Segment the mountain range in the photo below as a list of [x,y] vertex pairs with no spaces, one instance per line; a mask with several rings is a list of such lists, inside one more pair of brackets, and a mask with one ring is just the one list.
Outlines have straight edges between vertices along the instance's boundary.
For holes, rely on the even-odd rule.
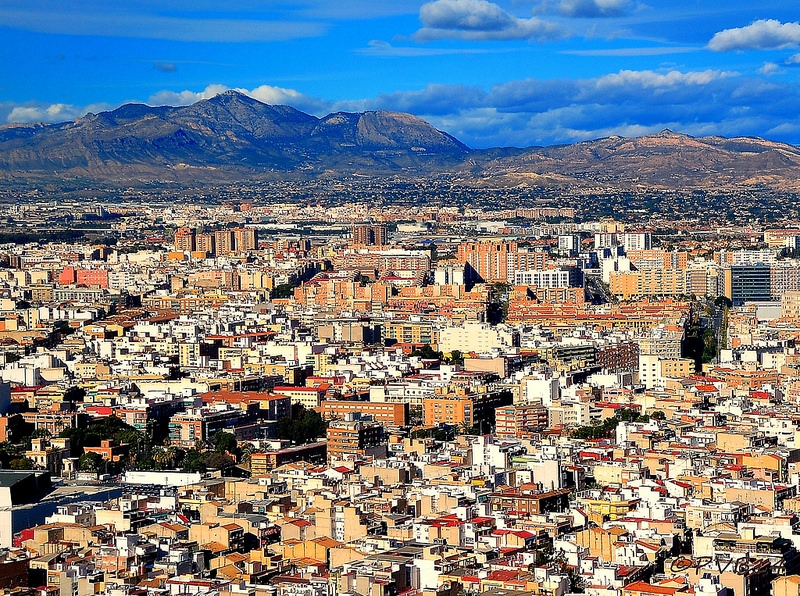
[[270,106],[235,91],[230,91],[185,107],[152,107],[132,103],[108,112],[87,115],[75,121],[56,124],[13,124],[0,127],[0,180],[30,182],[69,178],[130,185],[160,181],[189,182],[220,182],[357,175],[420,177],[449,174],[469,185],[505,187],[531,186],[584,188],[593,187],[715,188],[741,186],[763,186],[786,192],[800,189],[800,148],[754,137],[695,137],[666,130],[658,134],[635,138],[611,137],[560,146],[472,150],[452,136],[409,114],[389,111],[339,112],[318,118],[287,106]]

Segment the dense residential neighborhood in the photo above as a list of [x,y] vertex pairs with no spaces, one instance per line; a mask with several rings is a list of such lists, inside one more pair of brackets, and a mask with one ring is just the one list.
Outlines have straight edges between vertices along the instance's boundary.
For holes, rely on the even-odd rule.
[[287,202],[235,201],[74,206],[69,213],[44,201],[0,205],[0,216],[23,230],[59,220],[39,241],[6,237],[0,256],[0,591],[24,595],[473,596],[683,596],[796,596],[800,587],[800,266],[800,224],[763,228],[684,220],[633,224],[614,219],[582,221],[573,208],[553,204],[496,211],[476,208],[348,204],[323,210]]

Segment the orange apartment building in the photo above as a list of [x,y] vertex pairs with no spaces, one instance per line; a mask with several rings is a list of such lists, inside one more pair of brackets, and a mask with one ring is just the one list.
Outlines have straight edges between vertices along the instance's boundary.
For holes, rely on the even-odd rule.
[[326,279],[318,281],[314,280],[294,289],[294,299],[299,302],[309,307],[314,306],[339,310],[356,308],[360,306],[362,311],[371,311],[373,302],[385,304],[388,300],[392,293],[391,286],[387,284],[377,283],[363,286],[351,280],[337,280]]
[[276,450],[257,453],[253,453],[250,458],[250,471],[253,476],[262,476],[267,474],[274,469],[285,464],[302,461],[312,463],[321,463],[326,461],[327,444],[323,441],[296,446],[288,447]]
[[352,229],[352,244],[359,246],[382,246],[387,244],[387,225],[355,225]]
[[408,423],[409,413],[409,404],[399,403],[377,402],[349,401],[324,400],[319,409],[322,419],[330,420],[343,419],[349,414],[358,413],[369,416],[374,420],[388,426],[404,426]]
[[475,393],[468,393],[461,390],[457,393],[428,397],[423,400],[423,418],[425,426],[435,426],[439,424],[456,424],[471,427],[483,420],[488,419],[491,413],[501,406],[508,405],[511,401],[511,396],[497,392]]
[[360,420],[349,421],[343,420],[330,422],[327,431],[327,448],[329,460],[340,459],[348,455],[366,455],[374,448],[379,446],[383,443],[384,431],[383,427],[379,422]]
[[643,269],[638,271],[628,273],[616,272],[611,273],[609,281],[610,292],[624,300],[629,300],[635,297],[660,296],[675,296],[687,294],[687,287],[686,282],[687,278],[685,269]]
[[460,263],[469,264],[484,282],[505,282],[509,280],[509,275],[516,263],[516,257],[511,255],[517,253],[518,247],[517,242],[483,242],[463,243],[458,246],[457,259]]
[[210,255],[215,253],[214,235],[210,233],[200,233],[195,236],[195,250],[198,252]]
[[57,280],[60,285],[78,285],[90,287],[108,288],[109,282],[108,270],[98,269],[92,269],[76,268],[73,266],[66,266],[59,274]]
[[257,235],[256,230],[252,228],[243,227],[233,229],[235,251],[239,253],[251,250],[255,250],[257,247]]
[[782,317],[795,321],[800,321],[800,291],[791,291],[783,294],[781,302],[782,306]]
[[258,403],[260,416],[267,420],[278,420],[282,418],[291,416],[291,397],[281,394],[276,394],[253,391],[241,391],[219,390],[201,394],[202,401],[206,404],[225,403],[240,406],[244,403]]
[[495,436],[502,438],[521,438],[529,436],[533,432],[540,431],[548,428],[548,411],[546,407],[541,405],[519,405],[517,406],[506,406],[497,408],[495,412],[496,419]]
[[626,256],[637,269],[686,269],[688,265],[688,253],[684,251],[675,251],[671,252],[655,249],[648,250],[630,250],[626,252]]
[[776,370],[772,369],[760,370],[747,370],[718,367],[709,371],[713,376],[722,380],[730,387],[736,389],[748,389],[752,390],[759,389],[765,385],[771,385],[775,386],[780,384],[780,373]]
[[528,303],[524,309],[512,309],[513,304],[509,306],[508,322],[517,323],[531,321],[545,329],[554,330],[570,329],[581,326],[599,329],[622,329],[637,332],[647,331],[657,324],[676,325],[688,314],[690,308],[688,303],[669,298],[653,301],[649,298],[634,303],[614,304],[599,312],[591,305],[580,304]]
[[513,511],[520,515],[537,515],[548,512],[566,511],[569,506],[569,489],[559,489],[548,491],[542,491],[531,485],[524,485],[521,487],[511,488],[490,494],[489,499],[491,511],[496,512]]
[[118,462],[126,456],[129,450],[129,446],[127,443],[117,444],[113,439],[109,439],[105,440],[101,440],[101,445],[98,447],[92,447],[84,446],[84,453],[95,453],[101,456],[104,461]]
[[177,229],[174,236],[174,247],[176,251],[180,251],[191,252],[195,251],[195,244],[196,236],[195,231],[191,228],[185,226]]
[[234,234],[232,230],[227,229],[225,230],[218,230],[214,232],[215,255],[224,256],[234,254]]
[[191,274],[186,277],[185,284],[187,288],[206,289],[214,289],[239,290],[239,281],[238,272],[234,271],[220,270],[209,270],[207,271],[199,271]]

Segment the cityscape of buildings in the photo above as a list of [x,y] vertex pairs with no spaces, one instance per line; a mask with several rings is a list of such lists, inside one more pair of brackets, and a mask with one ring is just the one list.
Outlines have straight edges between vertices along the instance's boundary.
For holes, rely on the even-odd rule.
[[250,198],[246,200],[53,204],[43,199],[0,205],[8,234],[40,234],[42,239],[14,238],[0,248],[0,591],[16,595],[485,596],[797,596],[800,592],[800,221],[766,226],[680,219],[633,223],[617,218],[586,219],[574,207],[553,203],[504,209],[351,202],[324,206]]

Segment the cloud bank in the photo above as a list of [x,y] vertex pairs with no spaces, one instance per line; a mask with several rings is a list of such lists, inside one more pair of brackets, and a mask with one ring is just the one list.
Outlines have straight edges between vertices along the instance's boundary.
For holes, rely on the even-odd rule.
[[[390,110],[409,112],[421,117],[473,147],[548,145],[573,142],[615,134],[625,136],[653,133],[668,128],[693,135],[758,136],[796,143],[800,137],[800,85],[774,76],[748,76],[725,70],[669,70],[622,70],[594,78],[578,79],[519,79],[487,87],[460,85],[431,84],[422,89],[381,94],[373,97],[334,101],[313,97],[296,90],[267,85],[238,90],[266,103],[285,104],[318,116],[337,111]],[[70,120],[103,106],[78,107],[64,104],[42,105],[16,105],[0,104],[0,117],[10,122],[57,121]],[[228,90],[225,85],[210,85],[199,91],[162,91],[147,99],[150,105],[187,105]],[[762,75],[772,75],[777,68],[767,63]]]

